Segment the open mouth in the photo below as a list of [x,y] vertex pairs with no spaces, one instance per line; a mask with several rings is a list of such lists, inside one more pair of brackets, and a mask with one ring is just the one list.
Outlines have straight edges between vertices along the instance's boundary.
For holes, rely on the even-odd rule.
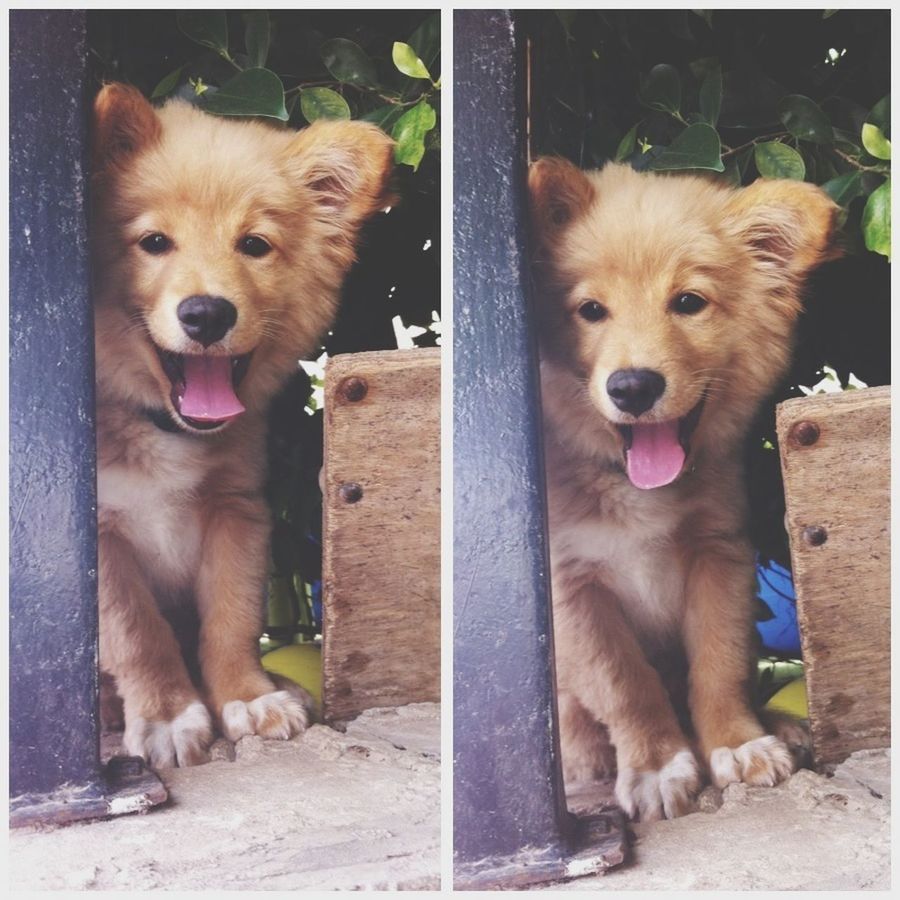
[[177,354],[154,345],[163,369],[171,384],[170,398],[179,417],[191,428],[206,431],[218,429],[246,410],[237,396],[236,389],[247,372],[252,352],[238,356],[189,355]]
[[661,422],[636,422],[630,425],[616,425],[623,437],[627,475],[633,484],[640,489],[650,489],[663,486],[673,482],[682,474],[690,448],[690,439],[699,421],[706,398],[705,392],[699,402],[684,416],[678,419]]

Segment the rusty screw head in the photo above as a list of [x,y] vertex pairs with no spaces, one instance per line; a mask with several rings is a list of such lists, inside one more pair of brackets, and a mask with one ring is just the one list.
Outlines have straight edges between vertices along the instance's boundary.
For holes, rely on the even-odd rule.
[[798,444],[802,446],[810,446],[816,443],[820,435],[820,431],[818,425],[810,421],[800,421],[793,426],[792,433],[793,440]]
[[363,488],[357,483],[350,482],[342,484],[339,490],[340,495],[343,500],[348,503],[356,503],[363,497]]
[[359,402],[366,396],[368,389],[367,382],[363,378],[352,376],[344,379],[341,383],[340,388],[340,392],[344,399],[349,402]]
[[802,536],[805,543],[811,546],[819,546],[825,543],[828,537],[827,531],[824,527],[817,525],[811,525],[803,529]]

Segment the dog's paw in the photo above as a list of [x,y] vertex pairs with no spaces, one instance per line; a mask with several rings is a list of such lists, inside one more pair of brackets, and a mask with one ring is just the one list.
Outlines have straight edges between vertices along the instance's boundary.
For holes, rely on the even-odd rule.
[[154,769],[198,765],[209,761],[208,748],[212,741],[213,732],[210,714],[202,702],[198,700],[192,702],[171,720],[148,720],[139,716],[128,717],[122,743],[129,755],[140,756]]
[[700,774],[696,759],[689,749],[678,750],[660,769],[636,769],[625,766],[620,767],[615,790],[618,803],[631,818],[640,818],[641,822],[654,821],[663,818],[674,818],[691,811],[693,799],[700,787]]
[[808,768],[812,766],[812,743],[809,722],[805,719],[800,719],[785,712],[763,710],[760,715],[760,719],[766,731],[785,744],[793,757],[795,770],[804,767]]
[[230,741],[236,741],[246,735],[257,734],[264,738],[287,740],[294,735],[301,733],[309,723],[309,714],[303,702],[286,690],[279,690],[262,695],[251,701],[247,702],[236,700],[225,703],[222,710],[222,721],[224,734]]
[[711,751],[709,761],[711,778],[716,787],[723,788],[731,783],[743,782],[749,785],[764,786],[773,786],[787,778],[794,770],[794,761],[790,751],[784,743],[773,735],[767,735],[748,741],[736,748],[720,747]]

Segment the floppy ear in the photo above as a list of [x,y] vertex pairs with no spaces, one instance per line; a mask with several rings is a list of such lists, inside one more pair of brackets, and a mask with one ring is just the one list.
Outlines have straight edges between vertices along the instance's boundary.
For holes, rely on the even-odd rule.
[[387,203],[386,185],[393,166],[393,141],[377,126],[365,122],[336,120],[319,120],[300,131],[288,146],[286,153],[286,169],[290,177],[311,191],[318,207],[329,220],[345,227],[357,226]]
[[120,83],[111,83],[103,86],[94,103],[93,161],[95,172],[121,162],[145,147],[149,146],[158,140],[161,132],[160,122],[152,106],[136,88]]
[[799,181],[759,179],[747,187],[737,191],[729,205],[731,225],[757,260],[772,272],[796,280],[801,279],[818,265],[842,255],[834,240],[839,207],[819,187]]
[[594,199],[594,187],[582,171],[565,159],[554,157],[544,157],[534,162],[529,169],[528,183],[532,226],[534,235],[540,243],[551,244],[564,228],[587,208]]

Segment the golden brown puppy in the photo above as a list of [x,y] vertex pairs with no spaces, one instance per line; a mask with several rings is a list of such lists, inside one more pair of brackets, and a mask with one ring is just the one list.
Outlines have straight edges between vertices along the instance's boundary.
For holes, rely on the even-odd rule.
[[822,191],[806,183],[762,180],[738,191],[705,177],[642,174],[617,164],[588,174],[561,160],[547,158],[533,165],[529,179],[535,237],[557,671],[564,773],[568,782],[600,774],[605,726],[617,754],[617,798],[628,814],[646,819],[684,814],[700,784],[701,769],[670,700],[665,664],[682,651],[688,660],[688,705],[703,765],[716,783],[774,784],[789,775],[793,763],[784,742],[766,733],[750,704],[755,559],[747,536],[741,448],[750,420],[788,366],[803,280],[812,268],[830,256],[836,207]]
[[[320,122],[298,133],[254,121],[214,118],[179,100],[155,110],[136,89],[113,83],[102,89],[95,104],[93,253],[96,317],[101,668],[114,675],[125,706],[125,749],[157,766],[203,762],[215,722],[233,740],[247,734],[286,739],[306,726],[304,705],[274,684],[258,662],[271,519],[262,494],[266,453],[266,413],[270,399],[333,320],[343,279],[351,264],[361,223],[379,208],[392,163],[391,141],[377,128],[362,123]],[[162,614],[194,603],[200,620],[199,651],[202,685],[192,683],[175,635]]]

